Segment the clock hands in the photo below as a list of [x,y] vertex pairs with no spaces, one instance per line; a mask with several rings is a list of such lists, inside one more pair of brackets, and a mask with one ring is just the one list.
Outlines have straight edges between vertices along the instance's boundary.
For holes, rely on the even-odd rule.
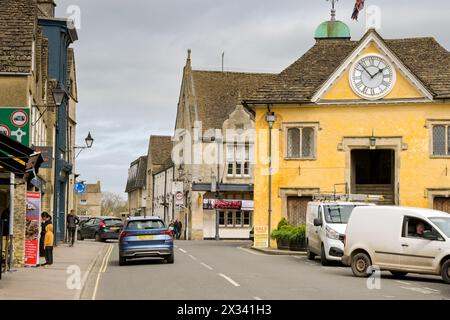
[[389,67],[386,67],[382,69],[378,69],[380,70],[373,76],[371,76],[372,79],[379,74],[384,73],[382,72],[388,68]]
[[359,64],[366,72],[369,76],[373,79],[372,75],[362,63],[359,63]]

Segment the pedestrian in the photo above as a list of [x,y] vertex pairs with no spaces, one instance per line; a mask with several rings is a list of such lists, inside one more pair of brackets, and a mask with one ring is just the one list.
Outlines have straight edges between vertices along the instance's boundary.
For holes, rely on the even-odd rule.
[[44,266],[53,264],[53,250],[54,240],[53,225],[51,222],[46,226],[45,233],[44,245],[45,251],[45,258],[46,262],[45,262]]
[[66,221],[68,233],[68,238],[69,246],[72,247],[73,247],[75,241],[75,237],[77,226],[78,225],[80,221],[78,217],[75,214],[74,210],[72,209],[68,215]]
[[175,238],[179,239],[181,238],[182,230],[182,222],[180,221],[178,221],[177,232],[177,237]]
[[169,230],[171,233],[173,237],[174,234],[174,228],[175,230],[174,221],[172,220],[170,220],[169,225]]
[[176,238],[176,236],[178,232],[178,222],[176,219],[173,223],[173,228],[172,237],[175,238]]
[[39,247],[40,257],[45,257],[45,251],[44,247],[45,233],[46,226],[50,223],[51,223],[51,218],[50,214],[46,212],[42,212],[41,215],[41,225],[40,238]]

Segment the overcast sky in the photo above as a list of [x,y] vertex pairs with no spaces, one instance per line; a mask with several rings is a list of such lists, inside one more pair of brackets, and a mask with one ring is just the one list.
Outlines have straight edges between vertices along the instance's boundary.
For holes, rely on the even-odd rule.
[[[77,162],[77,172],[81,175],[80,179],[90,182],[101,180],[104,191],[123,193],[125,188],[128,168],[131,161],[147,153],[148,139],[151,134],[173,134],[179,90],[187,48],[192,49],[192,61],[194,68],[217,70],[221,69],[221,53],[225,51],[225,67],[227,71],[279,72],[300,57],[314,42],[313,36],[315,28],[323,21],[329,19],[330,4],[324,0],[105,0],[57,0],[57,17],[67,17],[66,9],[71,5],[78,5],[81,9],[81,28],[79,32],[79,41],[75,43],[79,97],[77,137],[79,144],[84,144],[84,138],[90,130],[95,139],[94,148],[82,152]],[[366,5],[378,5],[382,11],[382,21],[381,36],[388,38],[398,38],[424,36],[432,36],[450,50],[448,15],[450,4],[448,0],[421,1],[417,0],[366,0]],[[365,29],[364,12],[358,22],[350,21],[354,0],[340,0],[337,6],[337,18],[350,26],[353,40],[360,39]]]

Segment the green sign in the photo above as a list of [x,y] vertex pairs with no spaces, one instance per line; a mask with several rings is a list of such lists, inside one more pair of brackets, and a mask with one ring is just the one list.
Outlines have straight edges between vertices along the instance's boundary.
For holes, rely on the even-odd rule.
[[29,147],[31,138],[30,133],[30,109],[26,108],[6,108],[0,107],[0,133],[4,134],[13,139]]

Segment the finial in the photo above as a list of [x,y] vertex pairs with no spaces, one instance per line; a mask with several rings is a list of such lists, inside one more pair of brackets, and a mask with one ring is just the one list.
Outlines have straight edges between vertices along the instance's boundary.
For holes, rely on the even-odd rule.
[[336,21],[336,12],[335,5],[338,0],[326,0],[330,2],[331,2],[332,7],[331,10],[331,21]]
[[191,49],[188,49],[187,54],[187,60],[189,60],[190,62],[191,58]]

